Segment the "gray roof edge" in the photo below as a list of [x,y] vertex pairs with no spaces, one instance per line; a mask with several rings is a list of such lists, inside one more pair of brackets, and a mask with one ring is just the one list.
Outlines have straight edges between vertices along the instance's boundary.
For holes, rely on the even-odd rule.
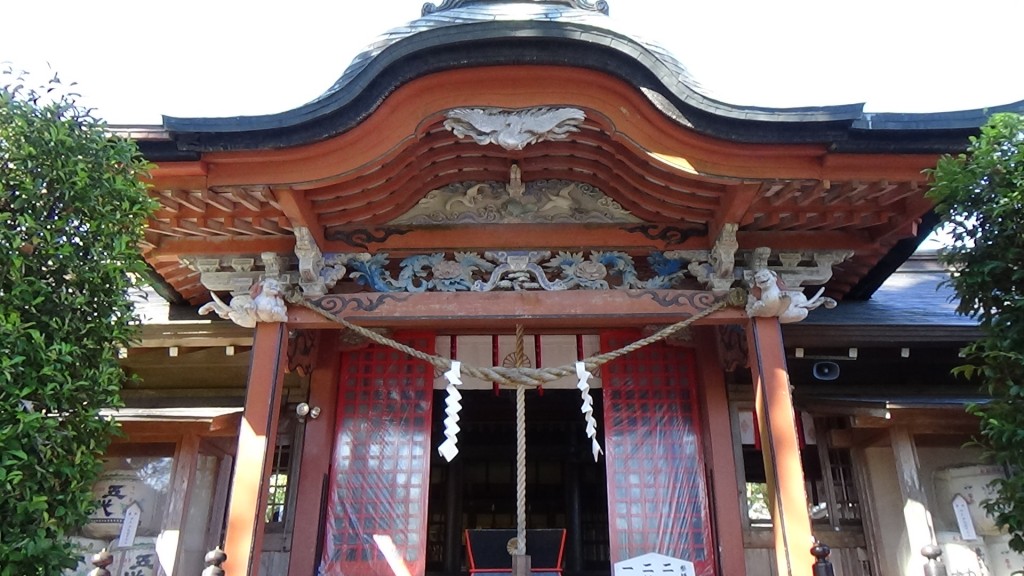
[[967,130],[977,128],[985,123],[991,115],[1004,112],[1017,113],[1024,113],[1024,100],[1015,102],[967,110],[925,113],[866,113],[852,125],[855,130],[882,131],[890,130],[903,131],[928,130]]
[[[416,78],[450,69],[494,65],[578,65],[614,75],[640,88],[657,109],[679,125],[713,137],[748,143],[824,143],[837,151],[860,152],[925,153],[958,151],[992,112],[1024,110],[1024,101],[972,110],[930,113],[864,113],[864,103],[810,107],[775,108],[733,104],[711,97],[675,57],[659,45],[636,38],[607,26],[608,17],[575,6],[576,2],[538,2],[531,19],[514,19],[501,12],[500,2],[465,2],[445,11],[440,10],[387,32],[354,59],[338,80],[319,97],[292,110],[266,115],[213,118],[163,117],[163,124],[182,151],[232,150],[288,147],[326,139],[351,129],[377,109],[390,93]],[[548,50],[537,49],[538,42],[547,42]]]
[[[542,3],[563,5],[582,10],[598,12],[608,16],[609,10],[609,6],[606,0],[597,0],[593,2],[586,0],[532,0],[535,2]],[[438,3],[426,2],[423,6],[421,12],[423,16],[448,10],[460,8],[465,5],[476,4],[484,4],[490,2],[498,3],[498,0],[444,0]]]
[[[658,91],[683,105],[712,116],[739,122],[762,122],[775,124],[838,123],[847,126],[863,116],[863,103],[815,107],[774,108],[736,105],[717,100],[704,94],[690,77],[675,71],[685,69],[676,60],[666,62],[664,53],[657,53],[644,44],[617,32],[586,24],[551,21],[492,21],[453,25],[421,31],[396,41],[362,62],[358,71],[347,70],[342,77],[348,76],[346,83],[335,85],[317,99],[291,110],[273,114],[214,118],[192,118],[163,116],[163,128],[175,133],[240,133],[281,128],[314,121],[342,109],[363,95],[380,76],[386,75],[388,68],[404,59],[469,42],[555,40],[579,44],[582,49],[601,48],[611,50],[631,59],[658,82]],[[509,46],[509,60],[514,62],[517,46]],[[565,32],[573,32],[576,37],[570,37]],[[496,60],[489,64],[503,64]],[[372,98],[378,102],[384,98]]]

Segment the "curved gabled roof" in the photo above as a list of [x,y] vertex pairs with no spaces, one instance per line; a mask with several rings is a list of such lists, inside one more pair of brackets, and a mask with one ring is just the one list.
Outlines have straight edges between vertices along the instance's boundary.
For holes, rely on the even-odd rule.
[[[832,149],[862,152],[939,152],[960,149],[966,135],[983,123],[990,110],[929,114],[864,114],[862,104],[781,109],[733,105],[709,97],[683,64],[657,44],[638,39],[617,28],[616,23],[587,2],[448,0],[432,10],[428,3],[422,17],[385,33],[355,58],[336,83],[317,99],[287,112],[260,116],[223,118],[164,118],[164,125],[172,134],[179,150],[210,151],[278,148],[317,142],[345,132],[369,116],[392,91],[417,78],[450,69],[499,65],[557,65],[581,67],[613,75],[637,87],[663,113],[681,125],[710,136],[738,142],[763,143],[827,143]],[[1024,101],[1003,108],[1024,112]]]
[[[373,250],[440,250],[505,246],[506,240],[479,226],[476,236],[453,239],[445,231],[392,236],[389,225],[434,190],[462,183],[507,182],[513,166],[522,169],[522,182],[566,180],[595,187],[643,221],[681,235],[677,243],[707,248],[727,223],[739,224],[743,242],[784,251],[809,247],[856,251],[829,282],[829,294],[838,298],[866,298],[907,257],[933,223],[921,170],[934,165],[935,152],[959,151],[988,115],[988,110],[935,114],[863,114],[862,105],[777,109],[730,105],[708,96],[684,66],[664,49],[623,32],[593,4],[580,0],[545,1],[447,0],[417,20],[388,32],[357,56],[336,83],[320,97],[291,111],[262,116],[225,118],[165,118],[163,132],[138,141],[147,159],[163,164],[154,174],[154,193],[162,204],[147,233],[150,263],[181,296],[199,303],[206,294],[195,272],[179,261],[181,254],[288,252],[294,247],[293,227],[302,226],[321,236],[321,249],[337,253],[368,247],[349,238],[376,238]],[[512,150],[462,139],[445,126],[445,115],[453,109],[479,106],[501,109],[571,105],[587,118],[568,138]],[[578,228],[589,237],[538,235],[530,241],[546,248],[597,245],[675,249],[681,247],[660,237],[638,239],[634,230]],[[1024,112],[1024,102],[1003,107]]]

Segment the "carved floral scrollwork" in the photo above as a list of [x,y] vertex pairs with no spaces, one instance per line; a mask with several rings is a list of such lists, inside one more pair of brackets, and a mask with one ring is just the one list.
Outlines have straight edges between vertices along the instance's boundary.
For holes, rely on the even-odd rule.
[[455,261],[446,259],[444,252],[429,255],[413,256],[402,261],[401,266],[402,270],[396,283],[397,287],[412,292],[423,292],[431,289],[444,292],[467,291],[472,289],[474,281],[474,273],[478,271],[485,273],[493,270],[496,265],[471,253],[455,253]]
[[543,265],[549,270],[560,273],[562,281],[567,288],[572,288],[578,286],[585,289],[597,289],[606,290],[610,288],[608,276],[617,276],[621,281],[621,285],[625,287],[640,287],[632,259],[628,254],[615,252],[592,252],[589,258],[584,258],[582,253],[560,252],[557,256]]
[[[750,316],[776,316],[783,322],[799,322],[815,307],[835,307],[835,301],[817,294],[809,298],[798,288],[802,282],[825,283],[831,274],[831,266],[848,256],[849,252],[786,252],[774,255],[767,247],[740,254],[749,266],[736,266],[736,251],[726,233],[713,250],[679,250],[650,253],[639,266],[627,252],[615,251],[570,252],[516,251],[467,252],[416,254],[394,263],[386,252],[321,255],[315,246],[306,246],[300,235],[297,250],[299,273],[289,267],[292,262],[272,253],[262,254],[263,271],[253,270],[252,258],[213,259],[195,262],[212,294],[216,287],[250,286],[254,277],[265,276],[250,292],[234,291],[229,305],[217,297],[200,310],[204,313],[213,312],[248,327],[259,321],[284,321],[288,315],[279,294],[288,286],[300,285],[307,300],[327,296],[331,304],[360,307],[371,305],[371,295],[353,296],[360,285],[368,292],[380,294],[512,290],[627,290],[647,293],[657,300],[679,298],[677,292],[705,284],[707,299],[728,290],[734,281],[745,280],[754,285],[747,311]],[[324,289],[344,280],[346,285],[339,295],[327,295]],[[234,272],[220,271],[228,261]],[[665,301],[668,307],[679,303]]]
[[561,280],[549,281],[544,272],[539,262],[550,257],[550,252],[485,252],[485,258],[499,263],[487,281],[477,280],[473,286],[473,290],[482,292],[491,291],[496,288],[510,290],[530,290],[542,289],[551,291],[564,290],[568,287]]
[[528,290],[565,290],[573,288],[595,290],[620,289],[676,289],[687,276],[688,258],[657,252],[647,258],[648,268],[655,273],[652,277],[640,279],[632,257],[624,252],[591,252],[587,257],[582,253],[559,252],[554,258],[547,251],[497,251],[484,253],[482,257],[472,253],[455,253],[452,259],[442,253],[411,256],[401,261],[397,278],[392,276],[387,253],[338,255],[333,258],[344,263],[350,271],[350,279],[376,292],[390,292]]
[[356,283],[367,287],[376,292],[387,292],[398,291],[398,285],[390,276],[386,268],[389,262],[388,253],[379,253],[372,255],[366,253],[350,255],[346,258],[347,266],[351,271],[350,276]]

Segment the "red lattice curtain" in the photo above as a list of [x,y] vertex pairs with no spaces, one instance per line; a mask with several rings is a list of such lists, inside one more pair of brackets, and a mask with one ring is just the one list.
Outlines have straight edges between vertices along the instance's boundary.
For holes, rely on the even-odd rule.
[[[715,568],[701,441],[693,350],[656,343],[605,365],[603,375],[604,415],[611,563],[650,553],[658,553],[692,562],[698,576],[713,575]],[[636,340],[636,335],[615,333],[603,336],[602,349],[613,351]]]
[[[430,448],[433,367],[384,346],[373,345],[365,349],[344,353],[342,357],[337,418],[337,431],[333,456],[321,576],[419,575],[424,573]],[[424,352],[433,352],[434,337],[403,337],[402,342]]]

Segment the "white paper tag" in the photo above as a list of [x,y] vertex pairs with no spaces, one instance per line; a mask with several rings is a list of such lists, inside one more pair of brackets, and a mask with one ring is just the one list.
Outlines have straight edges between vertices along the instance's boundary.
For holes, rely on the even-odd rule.
[[141,508],[137,502],[133,502],[125,511],[122,527],[118,540],[118,547],[128,547],[133,546],[141,516]]
[[459,426],[461,405],[462,396],[457,387],[462,384],[461,379],[461,362],[453,360],[449,371],[445,372],[444,376],[448,381],[445,413],[447,417],[443,420],[445,441],[438,447],[438,453],[450,463],[458,453],[457,436],[461,430]]
[[962,495],[958,494],[952,499],[952,505],[960,534],[963,540],[977,540],[978,538],[970,513],[969,504]]
[[584,416],[586,424],[586,436],[592,440],[592,451],[595,462],[597,462],[602,450],[597,439],[597,422],[593,415],[593,399],[590,393],[589,379],[593,376],[587,369],[585,363],[581,361],[577,361],[575,365],[577,377],[579,380],[577,387],[581,392],[582,405],[581,406],[581,412]]
[[458,449],[455,443],[450,440],[446,440],[438,447],[439,454],[448,462],[452,461],[458,453]]

